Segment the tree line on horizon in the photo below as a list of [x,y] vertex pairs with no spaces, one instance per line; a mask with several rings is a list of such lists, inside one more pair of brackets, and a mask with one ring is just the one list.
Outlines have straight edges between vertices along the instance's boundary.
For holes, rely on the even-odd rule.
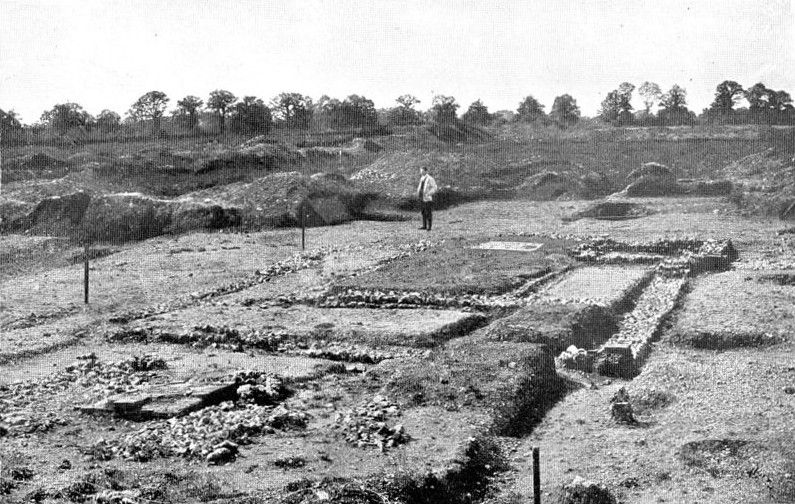
[[[631,103],[633,91],[637,88],[631,83],[625,82],[620,84],[618,88],[609,92],[601,104],[599,119],[614,126],[638,125],[644,126],[663,125],[692,125],[698,122],[710,124],[795,124],[795,109],[792,98],[786,91],[770,89],[760,82],[746,89],[736,81],[724,80],[716,88],[713,102],[698,115],[687,108],[687,91],[675,83],[668,91],[663,93],[659,85],[653,82],[644,82],[637,90],[643,101],[645,108],[635,112]],[[656,104],[660,110],[654,115],[651,110]],[[747,103],[747,107],[737,107],[743,100]]]
[[[576,100],[569,93],[556,97],[548,114],[544,105],[531,95],[525,96],[515,111],[489,112],[488,107],[479,99],[470,104],[465,112],[458,117],[459,104],[453,96],[434,95],[430,108],[425,111],[418,110],[419,99],[408,93],[395,99],[396,106],[386,109],[376,109],[373,101],[363,96],[353,94],[341,100],[324,95],[317,100],[297,92],[282,92],[267,103],[255,96],[237,97],[229,91],[220,89],[210,92],[206,101],[194,95],[186,96],[176,102],[176,107],[167,114],[170,98],[162,91],[149,91],[136,100],[123,117],[107,108],[94,117],[75,102],[59,103],[42,113],[39,122],[24,126],[13,111],[0,111],[0,128],[6,141],[11,137],[36,137],[48,133],[61,136],[75,130],[117,136],[189,136],[196,133],[223,134],[227,132],[250,134],[268,134],[274,127],[304,130],[376,129],[380,126],[399,126],[460,121],[480,126],[511,121],[568,127],[579,122],[581,115]],[[645,82],[638,88],[626,81],[610,92],[602,102],[596,119],[611,126],[661,126],[703,123],[736,124],[795,124],[795,110],[788,92],[772,90],[760,82],[745,90],[738,82],[727,80],[717,85],[714,102],[698,116],[687,108],[687,91],[676,83],[664,94],[657,83]],[[636,89],[643,101],[644,109],[635,111],[631,101]],[[748,107],[736,107],[744,99]],[[168,120],[168,129],[163,128],[164,119]]]

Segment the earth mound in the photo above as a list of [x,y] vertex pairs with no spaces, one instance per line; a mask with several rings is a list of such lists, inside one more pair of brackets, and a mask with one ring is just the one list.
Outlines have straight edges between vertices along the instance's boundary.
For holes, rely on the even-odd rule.
[[730,199],[742,209],[749,213],[770,216],[776,216],[783,220],[795,220],[795,158],[783,149],[770,148],[762,152],[744,157],[738,161],[729,165],[723,170],[725,177],[735,185]]
[[428,127],[428,131],[439,139],[445,142],[483,142],[491,139],[492,135],[485,130],[458,120],[433,124]]
[[642,177],[654,177],[664,179],[675,179],[673,172],[666,166],[660,163],[653,162],[643,163],[642,166],[633,170],[628,174],[627,179],[629,181],[634,181]]
[[587,208],[576,213],[572,216],[571,220],[583,218],[588,218],[608,220],[619,220],[637,218],[650,215],[651,210],[645,206],[634,202],[618,201],[609,200],[592,204]]
[[630,172],[627,179],[630,183],[618,194],[629,197],[653,197],[670,196],[682,193],[683,189],[679,185],[672,171],[666,166],[662,164],[654,162],[646,163]]

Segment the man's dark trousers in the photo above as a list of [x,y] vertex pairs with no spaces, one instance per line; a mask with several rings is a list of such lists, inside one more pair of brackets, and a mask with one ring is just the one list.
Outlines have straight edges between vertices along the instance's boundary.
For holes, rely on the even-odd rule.
[[421,204],[421,210],[423,222],[423,226],[422,227],[428,230],[431,230],[432,224],[432,202],[427,202],[423,201]]

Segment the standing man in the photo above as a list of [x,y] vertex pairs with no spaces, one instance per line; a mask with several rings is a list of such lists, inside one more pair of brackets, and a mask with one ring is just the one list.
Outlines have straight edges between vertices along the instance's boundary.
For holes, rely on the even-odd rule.
[[420,169],[420,174],[421,176],[417,191],[417,195],[420,200],[423,225],[420,229],[430,231],[432,226],[432,211],[433,197],[437,190],[437,186],[435,180],[428,172],[427,167],[423,166]]

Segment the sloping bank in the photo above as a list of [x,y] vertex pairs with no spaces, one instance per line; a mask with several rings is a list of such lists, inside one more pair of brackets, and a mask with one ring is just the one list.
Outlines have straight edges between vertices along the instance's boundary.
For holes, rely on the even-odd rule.
[[230,184],[190,193],[175,199],[158,198],[138,192],[95,195],[85,192],[80,192],[45,198],[30,209],[13,207],[2,215],[2,230],[14,232],[27,231],[36,234],[51,234],[95,241],[119,242],[144,239],[167,233],[177,233],[200,229],[279,227],[300,225],[302,213],[307,226],[331,225],[358,218],[370,197],[356,190],[342,177],[325,174],[317,174],[311,177],[295,172],[271,174],[253,181]]

